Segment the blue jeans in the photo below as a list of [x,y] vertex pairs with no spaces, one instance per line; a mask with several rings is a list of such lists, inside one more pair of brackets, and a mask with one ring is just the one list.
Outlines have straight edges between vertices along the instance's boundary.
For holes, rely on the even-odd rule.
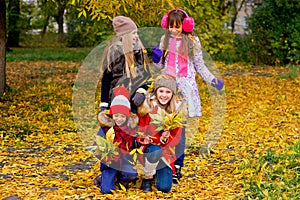
[[115,188],[115,186],[116,180],[123,183],[128,182],[135,179],[138,175],[137,171],[136,171],[130,163],[124,163],[123,161],[122,166],[122,170],[118,170],[120,169],[110,167],[103,163],[101,163],[100,168],[101,173],[102,171],[101,178],[100,189],[101,193],[106,194],[110,194]]
[[159,161],[162,155],[162,150],[160,146],[156,145],[151,145],[147,147],[144,151],[144,155],[150,163],[155,163]]
[[[120,158],[120,162],[114,162],[113,160],[109,167],[104,163],[101,162],[100,169],[101,173],[101,177],[100,190],[103,194],[107,194],[112,193],[111,191],[115,189],[115,186],[116,180],[123,183],[128,182],[136,178],[138,174],[136,170],[132,167],[134,167],[130,162],[132,159],[130,155],[125,155]],[[98,132],[97,136],[105,137],[105,131],[104,127],[101,127]]]
[[167,167],[163,161],[160,161],[158,168],[156,172],[156,184],[157,190],[164,192],[168,192],[171,191],[172,187],[172,177],[173,177],[172,173],[172,169],[168,166]]
[[181,136],[180,141],[176,147],[175,148],[176,158],[177,158],[175,162],[173,163],[176,165],[178,165],[182,167],[184,166],[184,153],[186,146],[186,142],[185,127],[182,128],[182,132]]
[[162,150],[160,146],[156,145],[151,145],[147,147],[144,152],[145,158],[151,163],[155,163],[159,161],[159,163],[156,170],[156,186],[158,190],[164,192],[168,192],[171,190],[172,186],[172,169],[168,166],[161,160],[160,161],[162,154]]
[[105,138],[106,136],[106,132],[104,127],[100,127],[98,132],[97,135]]

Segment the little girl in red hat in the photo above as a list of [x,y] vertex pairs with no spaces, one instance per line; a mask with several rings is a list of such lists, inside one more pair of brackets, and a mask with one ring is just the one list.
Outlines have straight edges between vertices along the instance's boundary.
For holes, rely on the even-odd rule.
[[[101,175],[96,177],[94,181],[96,185],[100,186],[100,191],[104,194],[111,193],[115,189],[116,181],[126,187],[129,183],[137,178],[137,172],[134,168],[133,159],[130,153],[135,147],[135,134],[136,132],[134,128],[137,126],[138,120],[137,115],[131,115],[130,108],[131,108],[129,100],[129,92],[124,86],[119,86],[114,89],[114,97],[111,103],[109,111],[100,112],[98,116],[98,120],[102,128],[99,132],[97,137],[102,137],[116,146],[115,151],[112,155],[107,155],[105,154],[107,146],[101,146],[97,143],[98,147],[100,150],[99,156],[101,161],[100,172],[101,170]],[[102,148],[103,154],[101,151]]]

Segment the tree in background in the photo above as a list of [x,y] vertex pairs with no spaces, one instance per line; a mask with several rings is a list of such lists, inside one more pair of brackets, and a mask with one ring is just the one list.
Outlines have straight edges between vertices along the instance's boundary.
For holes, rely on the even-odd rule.
[[258,63],[271,64],[285,64],[290,63],[299,64],[300,56],[300,1],[282,0],[264,0],[264,2],[257,7],[249,19],[249,27],[250,33],[247,38],[250,47],[248,56],[250,57]]
[[51,17],[54,17],[58,25],[58,39],[57,37],[58,42],[63,42],[64,40],[64,16],[67,5],[68,0],[54,0],[50,1],[46,0],[38,0],[38,6],[41,12],[39,12],[40,14],[43,18],[43,26],[41,34],[42,38],[43,38],[46,32],[47,28],[48,24],[49,26],[49,21]]
[[199,37],[201,41],[202,46],[207,50],[210,55],[218,54],[225,51],[232,46],[234,36],[225,24],[229,22],[230,18],[230,10],[232,3],[229,1],[221,0],[223,1],[197,1],[183,0],[183,5],[179,5],[189,12],[191,16],[195,19],[195,27],[196,25],[195,31]]
[[75,8],[77,7],[69,7],[65,15],[66,22],[67,28],[67,32],[65,35],[65,40],[67,44],[68,47],[88,47],[97,45],[101,41],[106,40],[111,34],[112,36],[113,31],[111,23],[109,19],[104,19],[100,21],[90,19],[93,17],[89,16],[83,17],[78,17],[79,11]]
[[232,4],[233,6],[233,12],[231,20],[231,33],[234,33],[235,29],[235,23],[237,19],[238,14],[241,10],[245,4],[246,2],[246,0],[240,0],[242,1],[237,0],[233,0]]
[[42,25],[42,29],[40,33],[41,34],[41,38],[44,39],[48,28],[51,17],[55,14],[55,9],[53,9],[55,6],[53,1],[49,1],[41,0],[39,1],[38,2],[38,15],[40,16],[38,21],[37,22],[41,27]]
[[57,0],[56,2],[57,8],[57,12],[54,16],[57,22],[58,26],[58,42],[62,42],[64,39],[64,15],[66,7],[67,1],[68,0]]
[[[129,17],[134,20],[138,27],[157,27],[160,23],[160,17],[167,12],[167,8],[165,11],[159,10],[165,3],[162,1],[112,1],[105,0],[103,1],[83,1],[73,1],[73,8],[68,8],[66,16],[68,31],[66,35],[68,46],[93,46],[105,40],[113,34],[113,30],[111,21],[113,17],[119,15],[123,15]],[[168,8],[170,8],[167,3]]]
[[79,11],[78,17],[85,16],[83,17],[91,16],[91,20],[96,20],[100,23],[106,23],[111,20],[114,16],[120,15],[124,15],[131,18],[140,27],[160,27],[161,18],[171,9],[177,7],[184,9],[189,15],[195,19],[196,26],[195,31],[200,38],[203,46],[210,54],[216,54],[226,50],[233,42],[233,36],[230,32],[227,27],[224,26],[224,23],[229,21],[231,4],[224,0],[220,1],[204,1],[182,0],[172,0],[174,1],[164,0],[140,1],[136,0],[120,1],[98,0],[72,0],[72,3]]
[[8,28],[7,33],[8,31],[7,46],[10,47],[19,47],[20,28],[19,26],[20,10],[20,0],[10,0],[8,4]]
[[0,0],[0,94],[3,94],[5,90],[6,84],[6,7],[5,0]]
[[107,19],[111,21],[113,17],[119,15],[123,15],[131,18],[140,27],[158,25],[158,19],[163,16],[163,14],[171,8],[170,4],[165,0],[140,1],[138,0],[116,1],[104,0],[72,0],[72,5],[76,6],[79,11],[79,17],[82,16],[87,17],[85,16],[90,15],[92,20],[96,20],[98,21]]

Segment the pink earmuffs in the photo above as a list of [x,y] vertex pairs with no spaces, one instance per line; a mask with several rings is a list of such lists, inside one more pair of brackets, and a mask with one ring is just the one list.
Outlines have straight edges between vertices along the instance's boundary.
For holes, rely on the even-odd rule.
[[166,14],[164,15],[161,21],[161,25],[163,29],[166,29],[168,24],[168,17],[171,12],[175,10],[179,10],[185,14],[187,16],[185,17],[183,22],[182,27],[185,32],[191,32],[194,28],[194,20],[193,18],[188,16],[188,15],[184,10],[177,8],[171,10]]

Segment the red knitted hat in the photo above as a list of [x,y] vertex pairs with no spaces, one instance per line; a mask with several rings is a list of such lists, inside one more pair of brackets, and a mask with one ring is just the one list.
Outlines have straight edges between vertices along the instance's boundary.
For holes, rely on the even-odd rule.
[[129,99],[130,95],[128,90],[123,86],[119,86],[113,89],[115,90],[112,92],[114,92],[114,96],[123,95],[128,99]]
[[130,108],[131,110],[129,99],[128,101],[129,96],[129,92],[125,87],[121,86],[118,87],[114,89],[114,94],[115,96],[111,103],[110,108],[110,114],[112,115],[117,113],[121,113],[127,116],[128,118],[130,115]]

